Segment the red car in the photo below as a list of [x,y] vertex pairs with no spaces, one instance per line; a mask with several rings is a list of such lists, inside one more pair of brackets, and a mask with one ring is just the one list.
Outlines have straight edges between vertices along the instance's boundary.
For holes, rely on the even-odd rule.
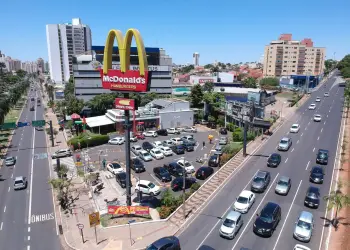
[[144,140],[145,138],[146,137],[142,134],[135,134],[136,138],[139,139]]

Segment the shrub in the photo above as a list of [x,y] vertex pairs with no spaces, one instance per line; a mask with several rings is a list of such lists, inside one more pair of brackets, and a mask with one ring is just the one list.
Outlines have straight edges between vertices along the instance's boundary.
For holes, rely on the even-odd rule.
[[194,183],[193,185],[192,183],[191,189],[191,193],[192,193],[198,190],[200,187],[201,186],[200,183]]
[[232,132],[236,129],[235,128],[234,124],[230,123],[227,123],[227,127],[226,125],[227,131],[228,129],[231,133]]
[[233,155],[231,154],[236,154],[242,147],[242,143],[238,143],[232,142],[224,146],[222,150],[223,152],[224,153],[229,154]]
[[162,206],[158,209],[158,210],[160,218],[162,219],[166,219],[174,210],[175,212],[176,207],[175,206],[175,210],[173,206],[172,207]]
[[87,133],[83,133],[69,140],[68,143],[69,145],[73,145],[74,149],[76,149],[78,148],[78,144],[80,141],[80,147],[82,148],[98,146],[104,144],[108,142],[109,138],[109,136],[108,135],[104,135]]
[[232,140],[236,142],[242,142],[243,140],[243,132],[241,130],[237,129],[232,133]]
[[175,206],[176,206],[178,202],[177,200],[178,200],[173,194],[168,187],[163,193],[161,199],[161,204],[168,207]]

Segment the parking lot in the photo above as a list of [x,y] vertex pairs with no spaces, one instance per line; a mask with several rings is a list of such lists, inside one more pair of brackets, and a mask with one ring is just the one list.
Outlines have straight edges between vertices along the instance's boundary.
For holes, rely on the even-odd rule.
[[[185,154],[179,155],[174,154],[159,160],[154,159],[148,162],[143,162],[145,167],[146,171],[141,173],[134,173],[132,169],[134,181],[139,179],[150,181],[163,188],[170,187],[171,182],[163,183],[156,177],[153,174],[153,168],[161,166],[168,163],[175,162],[179,160],[184,159],[190,162],[194,166],[196,170],[201,166],[206,165],[206,161],[201,164],[195,161],[198,158],[208,158],[214,149],[220,137],[216,131],[200,126],[197,133],[193,133],[194,139],[197,141],[194,151],[190,152],[185,152]],[[89,160],[96,166],[100,166],[103,159],[106,159],[107,163],[115,160],[121,163],[122,166],[125,167],[125,144],[119,145],[112,145],[106,144],[100,146],[88,149]],[[147,141],[151,143],[155,141],[162,141],[177,137],[181,137],[192,133],[184,132],[178,135],[159,136],[155,138],[151,137],[147,137],[143,140],[139,140],[136,142],[131,142],[131,146],[136,144],[142,146],[143,142]],[[209,144],[208,137],[211,133],[214,137],[212,144]],[[136,157],[136,155],[131,151],[131,157]],[[205,146],[203,149],[203,140],[205,142]],[[203,182],[202,180],[198,180],[199,184]],[[181,194],[181,192],[176,192],[177,194]],[[214,168],[214,172],[218,169]],[[109,181],[116,181],[112,179]]]

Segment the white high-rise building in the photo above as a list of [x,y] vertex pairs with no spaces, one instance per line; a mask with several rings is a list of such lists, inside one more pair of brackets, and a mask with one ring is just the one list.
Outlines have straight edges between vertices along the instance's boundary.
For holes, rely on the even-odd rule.
[[46,29],[48,52],[49,65],[50,77],[54,82],[59,83],[67,82],[72,74],[73,76],[73,70],[72,61],[73,55],[77,55],[82,54],[87,51],[91,50],[91,46],[92,42],[91,33],[89,26],[82,24],[80,18],[73,18],[72,23],[58,24],[50,24],[46,25]]
[[200,54],[198,52],[194,52],[196,53],[193,53],[193,62],[194,66],[199,66],[199,60]]

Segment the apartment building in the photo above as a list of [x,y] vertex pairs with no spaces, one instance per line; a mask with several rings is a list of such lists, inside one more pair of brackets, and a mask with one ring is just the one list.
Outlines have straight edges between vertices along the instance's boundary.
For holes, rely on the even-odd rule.
[[194,66],[199,66],[199,60],[200,54],[198,52],[194,52],[196,53],[193,53],[193,62]]
[[74,18],[71,23],[59,24],[50,24],[46,25],[46,30],[48,51],[49,65],[50,76],[53,81],[57,83],[61,83],[68,82],[71,75],[73,75],[73,69],[72,60],[74,55],[79,55],[91,50],[91,46],[92,42],[91,33],[89,26],[83,24],[79,18]]
[[292,40],[292,34],[282,34],[278,40],[269,42],[271,43],[265,46],[264,55],[264,66],[263,73],[264,77],[275,77],[297,75],[312,75],[317,76],[322,74],[324,70],[324,65],[326,49],[322,47],[314,47],[312,39],[308,38],[303,39],[302,41]]
[[44,66],[45,68],[44,61],[42,58],[38,58],[37,61],[37,66],[38,70],[42,75],[45,71]]

